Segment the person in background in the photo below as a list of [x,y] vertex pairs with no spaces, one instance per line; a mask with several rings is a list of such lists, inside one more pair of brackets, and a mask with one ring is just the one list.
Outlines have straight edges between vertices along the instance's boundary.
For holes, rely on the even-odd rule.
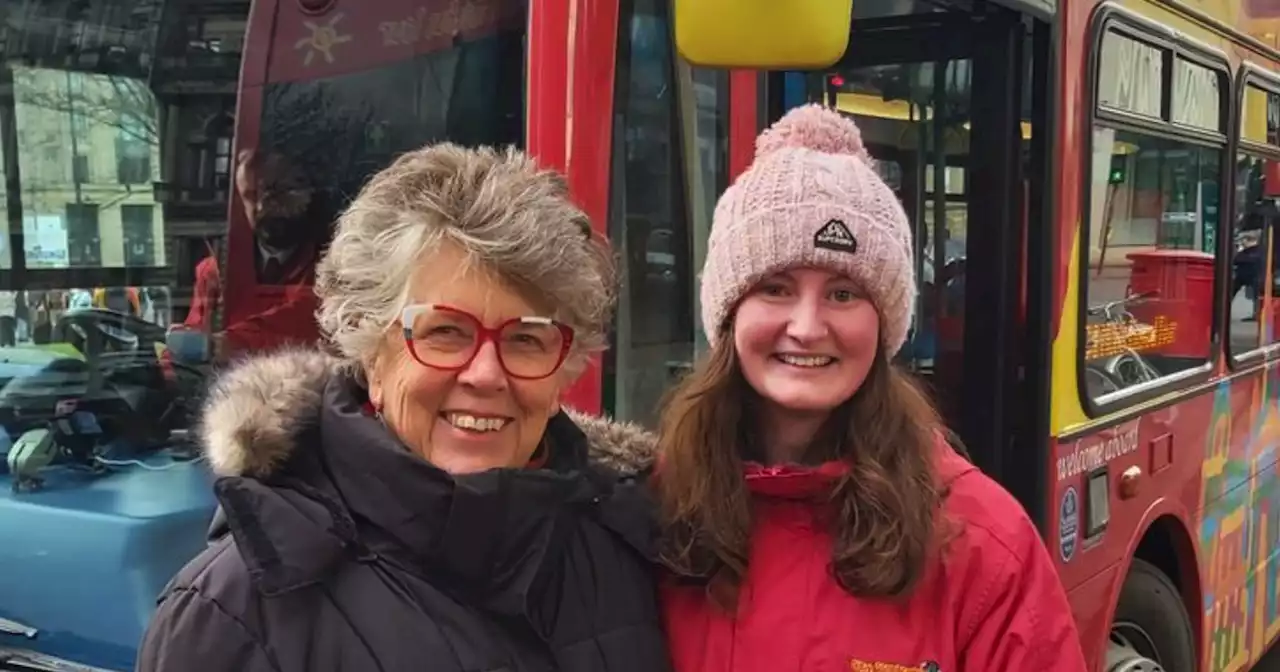
[[[314,317],[317,305],[313,289],[317,256],[332,224],[317,190],[306,179],[305,172],[283,153],[275,150],[242,150],[237,156],[235,187],[253,235],[253,262],[259,295],[238,297],[245,307],[234,315],[224,314],[229,323],[214,336],[216,357],[225,361],[236,355],[314,343],[320,337]],[[184,323],[188,328],[213,331],[213,317],[221,304],[223,285],[217,257],[211,247],[209,256],[198,264],[191,308]]]
[[254,268],[259,285],[288,285],[313,282],[320,245],[329,230],[330,222],[320,221],[322,202],[317,191],[306,178],[305,171],[282,152],[245,150],[238,154],[235,184],[254,235]]
[[92,308],[94,300],[93,292],[83,289],[71,289],[68,301],[68,310],[74,310]]
[[621,480],[604,465],[609,456],[627,454],[626,435],[602,419],[573,418],[560,408],[560,395],[604,344],[618,278],[609,248],[569,199],[565,182],[520,153],[442,144],[407,153],[371,180],[338,221],[336,237],[318,269],[319,318],[332,358],[316,350],[286,350],[243,360],[213,386],[201,425],[220,509],[211,531],[211,547],[184,568],[166,589],[140,648],[138,672],[510,671],[515,672],[663,672],[671,668],[660,625],[654,576],[653,514],[643,486]]
[[31,292],[32,303],[31,307],[32,319],[31,338],[33,343],[39,345],[48,344],[51,338],[53,323],[60,313],[57,304],[59,297],[57,292],[53,290]]
[[683,672],[910,669],[950,672],[1085,672],[1083,654],[1066,595],[1037,530],[1015,499],[953,449],[936,411],[918,384],[890,362],[906,338],[916,294],[911,229],[900,203],[876,174],[854,122],[817,105],[794,109],[758,139],[754,164],[724,193],[716,208],[700,285],[702,317],[711,352],[673,392],[660,418],[659,464],[653,477],[664,517],[663,561],[672,576],[663,583],[663,614],[676,670]]
[[172,323],[172,314],[169,288],[164,286],[142,287],[141,294],[143,305],[143,319],[159,326],[166,327]]
[[221,295],[220,276],[218,265],[218,254],[212,242],[205,240],[207,255],[197,263],[194,272],[194,283],[190,307],[183,326],[193,329],[207,331],[212,330],[214,317]]
[[141,306],[138,289],[134,287],[101,287],[95,289],[93,295],[93,307],[112,311],[136,317],[141,314]]
[[17,344],[18,326],[17,314],[18,304],[17,291],[1,290],[0,295],[0,347],[13,346]]

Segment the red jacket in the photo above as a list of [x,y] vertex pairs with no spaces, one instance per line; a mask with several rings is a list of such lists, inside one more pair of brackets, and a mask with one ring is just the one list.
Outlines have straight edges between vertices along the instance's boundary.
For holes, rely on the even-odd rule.
[[[225,345],[231,353],[268,350],[287,345],[304,346],[313,344],[320,336],[314,316],[319,305],[313,290],[315,256],[312,252],[289,274],[290,284],[258,289],[256,296],[243,295],[236,297],[226,312]],[[185,323],[188,327],[207,330],[211,328],[214,311],[222,297],[219,267],[215,257],[208,256],[198,264],[191,308]]]
[[207,330],[211,328],[213,316],[220,294],[219,272],[217,258],[211,255],[205,257],[195,268],[195,280],[189,313],[184,323],[188,328]]
[[850,597],[830,576],[831,536],[814,522],[816,513],[809,497],[824,490],[844,469],[834,462],[817,469],[748,467],[746,478],[753,497],[753,527],[748,572],[740,593],[737,618],[732,620],[707,601],[704,587],[663,585],[664,614],[676,672],[775,672],[782,669],[812,672],[904,672],[923,669],[938,672],[1085,672],[1085,662],[1071,611],[1055,569],[1036,529],[1018,504],[1007,492],[946,446],[940,447],[939,474],[952,487],[943,509],[955,528],[943,560],[928,570],[906,602]]

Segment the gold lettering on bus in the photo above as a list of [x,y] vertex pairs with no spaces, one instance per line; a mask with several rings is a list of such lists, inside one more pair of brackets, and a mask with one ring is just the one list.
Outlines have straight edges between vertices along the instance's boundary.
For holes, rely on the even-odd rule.
[[1109,436],[1078,441],[1059,455],[1056,462],[1057,480],[1061,481],[1088,473],[1100,468],[1112,461],[1136,453],[1139,447],[1139,425],[1135,422]]
[[445,8],[433,11],[425,7],[420,7],[406,18],[379,23],[383,46],[411,46],[423,42],[451,40],[457,35],[474,32],[497,23],[499,18],[498,11],[491,0],[473,0],[463,3],[453,0]]
[[1085,360],[1091,360],[1113,356],[1129,352],[1139,353],[1158,349],[1173,344],[1177,334],[1177,323],[1164,316],[1157,316],[1152,324],[1103,322],[1086,326],[1086,341]]

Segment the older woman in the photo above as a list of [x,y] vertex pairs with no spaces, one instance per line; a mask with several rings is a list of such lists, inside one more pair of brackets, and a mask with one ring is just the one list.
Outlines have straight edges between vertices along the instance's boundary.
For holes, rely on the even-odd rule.
[[168,587],[142,646],[138,670],[188,672],[324,671],[669,670],[648,561],[651,524],[642,494],[587,458],[589,453],[626,455],[628,431],[596,421],[579,425],[559,408],[560,393],[604,339],[615,271],[607,248],[568,199],[563,182],[521,154],[443,144],[405,155],[369,183],[345,213],[317,276],[321,325],[338,357],[292,350],[249,360],[227,374],[215,387],[205,413],[203,434],[221,508],[210,548],[190,563]]

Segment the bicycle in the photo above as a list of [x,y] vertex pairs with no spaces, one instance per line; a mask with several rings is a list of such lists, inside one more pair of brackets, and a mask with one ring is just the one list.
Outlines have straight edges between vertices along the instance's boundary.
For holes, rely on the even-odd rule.
[[[1107,357],[1100,362],[1089,362],[1086,367],[1086,384],[1092,392],[1097,386],[1097,394],[1090,395],[1096,397],[1153,381],[1160,377],[1160,373],[1135,349],[1128,345],[1132,340],[1150,335],[1155,327],[1138,321],[1129,310],[1130,305],[1155,297],[1158,293],[1153,291],[1131,295],[1090,308],[1086,311],[1087,317],[1103,317],[1103,324],[1112,324],[1122,326],[1124,348],[1121,352]],[[1086,343],[1087,350],[1093,343]]]

